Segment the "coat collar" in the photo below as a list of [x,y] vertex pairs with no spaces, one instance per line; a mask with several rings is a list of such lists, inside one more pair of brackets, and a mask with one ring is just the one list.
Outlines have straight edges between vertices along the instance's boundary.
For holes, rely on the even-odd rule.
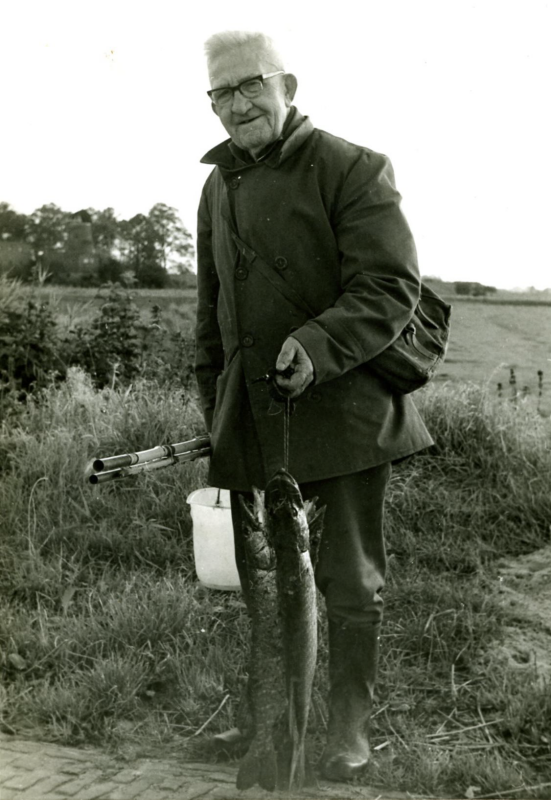
[[201,163],[216,165],[227,171],[241,170],[245,167],[252,167],[263,164],[276,168],[294,153],[312,133],[314,129],[309,117],[301,115],[297,108],[293,107],[280,137],[259,160],[253,161],[248,153],[242,150],[233,143],[231,139],[226,140],[212,149],[201,159]]

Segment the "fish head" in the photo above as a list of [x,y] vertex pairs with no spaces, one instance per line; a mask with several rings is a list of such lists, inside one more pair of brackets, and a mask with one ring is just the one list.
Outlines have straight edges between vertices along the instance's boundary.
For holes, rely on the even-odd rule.
[[269,481],[265,490],[265,507],[274,547],[282,547],[297,548],[303,552],[309,549],[309,538],[306,512],[299,486],[291,474],[286,469],[280,469]]

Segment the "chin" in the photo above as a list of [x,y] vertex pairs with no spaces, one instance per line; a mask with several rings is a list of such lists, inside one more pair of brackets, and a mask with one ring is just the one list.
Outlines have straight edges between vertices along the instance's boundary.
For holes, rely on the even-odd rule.
[[251,136],[242,138],[239,146],[243,149],[248,150],[254,150],[259,151],[263,149],[271,142],[265,137],[259,137]]

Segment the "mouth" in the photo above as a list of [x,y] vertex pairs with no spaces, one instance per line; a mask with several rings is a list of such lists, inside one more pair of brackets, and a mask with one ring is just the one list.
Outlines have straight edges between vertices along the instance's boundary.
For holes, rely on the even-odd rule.
[[288,471],[281,469],[271,478],[266,489],[266,498],[268,502],[274,505],[284,502],[290,502],[300,506],[302,503],[302,497],[298,486],[295,480]]
[[244,120],[238,123],[238,127],[248,125],[261,118],[261,114],[259,116],[252,118]]

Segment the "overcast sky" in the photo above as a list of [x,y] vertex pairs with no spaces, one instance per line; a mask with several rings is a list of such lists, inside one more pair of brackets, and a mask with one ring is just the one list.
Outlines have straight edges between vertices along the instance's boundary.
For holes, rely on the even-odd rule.
[[226,136],[206,97],[208,82],[202,43],[211,33],[225,29],[263,30],[278,39],[286,56],[286,68],[300,79],[295,104],[316,126],[391,156],[406,215],[416,237],[422,273],[450,280],[474,280],[504,288],[551,285],[550,229],[551,121],[549,102],[551,67],[551,2],[534,0],[400,0],[317,2],[219,2],[99,0],[92,2],[17,1],[0,7],[0,66],[2,77],[2,122],[0,126],[0,198],[25,214],[50,201],[67,210],[113,207],[119,218],[126,218],[162,202],[177,208],[187,228],[195,235],[197,202],[210,168],[198,163],[203,154]]

